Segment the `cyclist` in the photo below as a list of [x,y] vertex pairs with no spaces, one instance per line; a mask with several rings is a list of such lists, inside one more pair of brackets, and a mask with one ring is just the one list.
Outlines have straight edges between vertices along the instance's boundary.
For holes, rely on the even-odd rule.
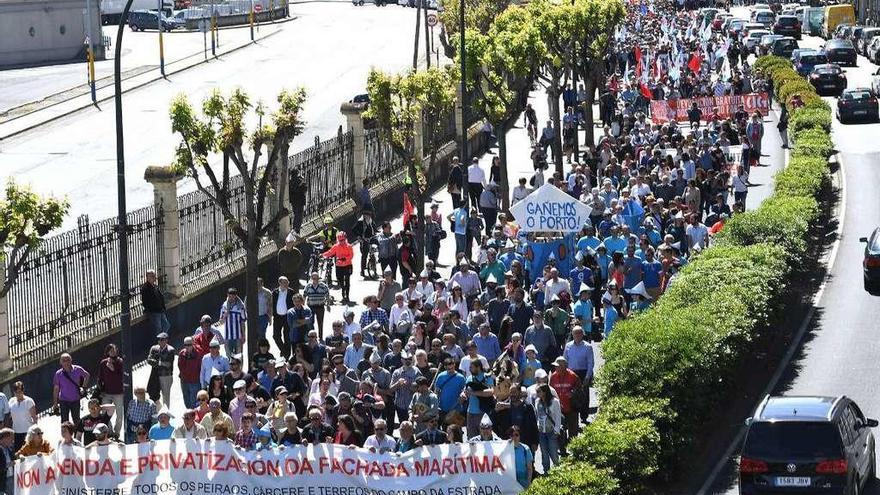
[[366,279],[366,270],[369,254],[370,244],[373,240],[377,232],[376,226],[373,222],[373,212],[370,210],[364,210],[360,219],[354,225],[352,232],[354,238],[360,245],[360,251],[361,255],[360,264],[360,276]]
[[[325,216],[323,220],[323,226],[320,232],[309,238],[309,242],[319,243],[319,241],[322,245],[321,254],[326,253],[333,245],[336,241],[338,230],[333,224],[332,216]],[[327,283],[332,286],[332,276],[329,270],[327,270],[328,278]]]

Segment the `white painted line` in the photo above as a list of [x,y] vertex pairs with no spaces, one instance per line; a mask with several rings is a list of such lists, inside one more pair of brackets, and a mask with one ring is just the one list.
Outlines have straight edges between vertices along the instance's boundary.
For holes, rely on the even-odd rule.
[[[836,159],[839,166],[838,172],[841,194],[839,212],[839,222],[836,234],[837,237],[826,259],[827,270],[819,289],[814,296],[810,307],[784,357],[762,393],[759,397],[759,401],[772,392],[776,387],[783,374],[788,367],[795,353],[799,348],[805,334],[814,315],[815,311],[822,297],[837,257],[842,236],[846,212],[846,179],[843,162],[839,152]],[[717,463],[696,495],[707,495],[717,477],[733,455],[734,451],[741,443],[747,428],[743,425],[739,430],[736,436]],[[789,154],[787,149],[785,158],[789,159]]]

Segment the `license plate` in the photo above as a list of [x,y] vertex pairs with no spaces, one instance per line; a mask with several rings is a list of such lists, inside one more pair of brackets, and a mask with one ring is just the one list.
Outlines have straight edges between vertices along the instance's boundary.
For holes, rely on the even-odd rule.
[[832,89],[837,87],[836,86],[835,84],[824,84],[823,86],[824,88],[828,88]]
[[855,115],[865,115],[867,114],[867,110],[857,110],[852,113]]
[[780,487],[809,487],[811,484],[811,477],[776,477],[775,486]]

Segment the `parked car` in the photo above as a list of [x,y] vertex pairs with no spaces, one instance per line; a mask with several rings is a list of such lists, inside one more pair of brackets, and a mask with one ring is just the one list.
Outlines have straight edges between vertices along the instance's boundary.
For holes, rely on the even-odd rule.
[[792,15],[781,15],[777,17],[772,29],[773,33],[791,37],[800,40],[802,35],[801,30],[801,23],[799,19]]
[[880,96],[880,68],[872,75],[871,90],[875,96]]
[[880,120],[880,113],[877,100],[869,88],[857,88],[843,91],[837,101],[837,114],[838,120],[842,123],[846,123],[858,120],[873,122]]
[[870,291],[875,291],[880,289],[880,226],[873,231],[870,237],[861,237],[860,242],[866,243],[863,261],[864,277],[864,289]]
[[752,30],[746,36],[743,41],[745,47],[747,51],[754,53],[758,44],[763,36],[771,34],[768,30]]
[[824,48],[827,58],[830,63],[837,63],[841,65],[857,66],[857,53],[851,41],[842,39],[834,39],[829,41],[825,44]]
[[815,66],[809,74],[809,80],[819,95],[830,95],[839,96],[846,89],[847,83],[846,75],[839,65],[833,64],[820,64]]
[[770,5],[766,3],[757,3],[753,5],[748,9],[752,12],[760,10],[770,10]]
[[384,6],[389,3],[393,3],[393,0],[352,0],[353,5],[362,6],[366,3],[371,3],[377,6]]
[[859,53],[867,57],[868,53],[868,48],[873,38],[880,34],[880,28],[874,27],[863,29],[860,37],[858,41],[855,45],[858,53]]
[[764,36],[763,36],[758,44],[757,51],[757,56],[766,55],[770,53],[771,47],[773,43],[778,39],[780,39],[784,36],[778,35],[769,34]]
[[729,22],[727,29],[729,36],[734,37],[738,36],[739,33],[744,25],[745,25],[746,21],[742,19],[735,19]]
[[742,448],[739,466],[740,495],[755,495],[759,493],[805,493],[850,494],[861,493],[863,486],[875,477],[875,440],[871,428],[878,426],[878,420],[866,418],[854,401],[847,397],[793,396],[767,396],[758,406],[753,416],[745,421],[748,427]]
[[790,59],[794,50],[799,48],[798,43],[793,37],[785,36],[775,40],[771,46],[771,54],[785,58]]
[[742,27],[740,31],[740,36],[743,41],[750,31],[757,30],[767,30],[763,25],[759,23],[747,22]]
[[864,29],[864,26],[858,25],[853,25],[849,30],[847,39],[848,39],[853,43],[854,47],[856,47]]
[[[129,13],[127,18],[129,27],[134,31],[158,30],[159,26],[159,17],[160,13],[154,10],[136,10]],[[163,14],[161,16],[161,25],[163,31],[169,32],[178,27],[175,21]]]
[[875,36],[867,48],[866,57],[870,61],[876,64],[880,59],[880,36]]
[[712,24],[712,29],[717,31],[721,30],[725,19],[733,15],[725,12],[720,12],[715,15]]
[[772,11],[768,10],[759,10],[752,13],[751,21],[762,24],[767,28],[769,28],[774,24],[775,20],[775,15]]
[[795,69],[800,75],[805,77],[812,72],[815,66],[829,63],[824,52],[820,52],[813,50],[797,50],[798,54],[793,54],[792,58]]

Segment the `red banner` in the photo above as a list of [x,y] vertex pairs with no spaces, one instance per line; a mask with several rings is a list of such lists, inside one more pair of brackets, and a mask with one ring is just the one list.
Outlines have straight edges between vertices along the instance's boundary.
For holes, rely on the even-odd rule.
[[651,101],[651,118],[653,122],[660,123],[674,120],[688,122],[687,112],[691,107],[695,101],[702,112],[703,120],[708,120],[717,108],[720,119],[730,119],[737,112],[740,105],[750,114],[757,111],[766,116],[769,111],[769,98],[767,93],[749,93],[751,94],[724,96],[704,97],[689,99],[657,100]]

